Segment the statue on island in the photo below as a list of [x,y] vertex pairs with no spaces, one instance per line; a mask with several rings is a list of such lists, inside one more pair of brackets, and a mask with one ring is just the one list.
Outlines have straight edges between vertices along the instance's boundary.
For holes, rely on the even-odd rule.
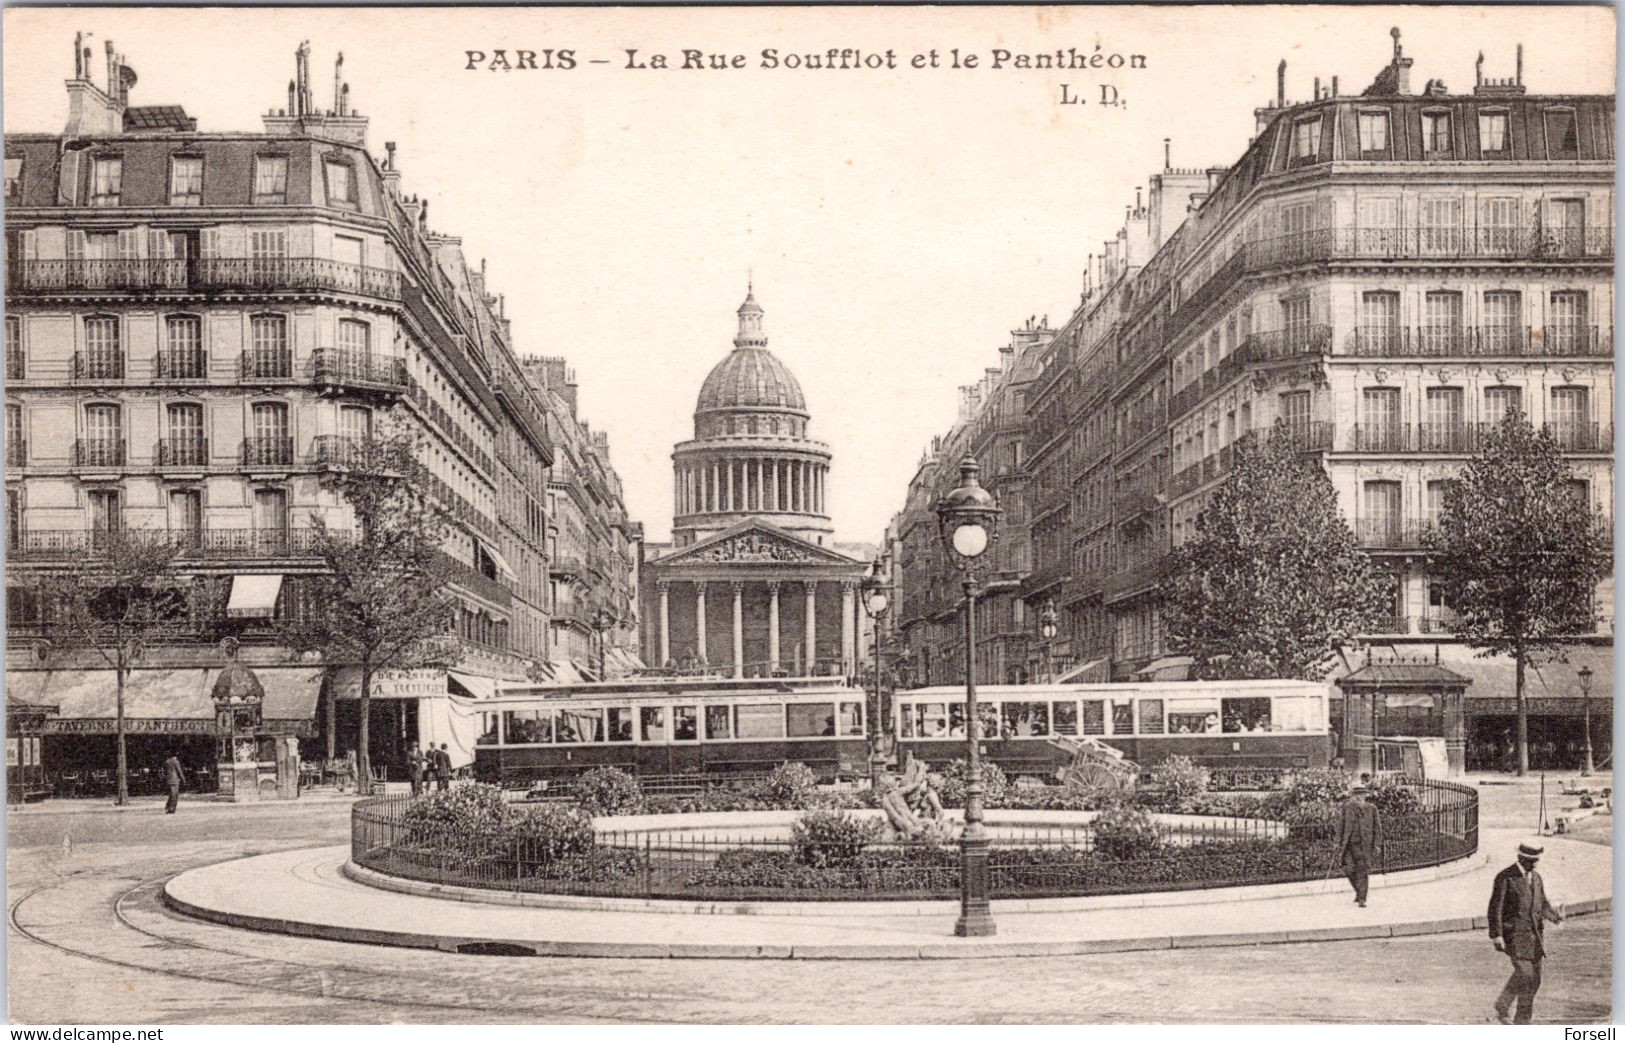
[[940,774],[930,772],[927,763],[905,752],[903,769],[900,774],[884,773],[880,781],[880,804],[894,833],[906,840],[947,839],[950,834],[950,826],[945,817],[939,793],[942,781]]

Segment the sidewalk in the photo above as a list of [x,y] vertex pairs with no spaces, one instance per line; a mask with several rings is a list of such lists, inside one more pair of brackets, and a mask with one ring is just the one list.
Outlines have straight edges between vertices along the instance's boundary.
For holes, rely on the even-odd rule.
[[[100,813],[119,814],[135,812],[149,813],[165,804],[166,795],[132,795],[124,806],[115,805],[111,796],[54,799],[22,805],[6,805],[7,814],[32,816],[93,814]],[[281,808],[288,809],[311,804],[349,804],[361,799],[356,793],[339,793],[331,789],[305,790],[297,799],[236,802],[213,793],[201,794],[182,792],[181,807],[188,811],[217,808],[230,808],[244,810]],[[407,792],[404,783],[399,792]]]
[[[1035,956],[1131,950],[1273,944],[1482,930],[1492,876],[1507,864],[1524,831],[1490,830],[1483,835],[1480,852],[1448,878],[1429,870],[1374,887],[1369,908],[1358,908],[1340,879],[1302,895],[1302,885],[1247,889],[1258,897],[1247,900],[1223,889],[1208,892],[1200,903],[1164,905],[1120,906],[1084,899],[992,903],[1000,934],[991,938],[955,939],[952,903],[922,903],[912,916],[844,910],[836,915],[704,915],[690,902],[683,912],[537,908],[403,894],[368,887],[343,872],[348,850],[337,846],[257,856],[184,872],[166,884],[165,900],[180,912],[239,927],[329,939],[459,951],[569,956],[718,958],[885,959]],[[1551,837],[1542,869],[1553,899],[1575,914],[1611,908],[1612,851],[1605,847]]]

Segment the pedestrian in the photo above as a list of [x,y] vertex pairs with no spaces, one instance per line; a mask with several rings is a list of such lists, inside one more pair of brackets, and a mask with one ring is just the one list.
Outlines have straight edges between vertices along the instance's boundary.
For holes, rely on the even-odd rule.
[[1369,791],[1367,785],[1362,784],[1354,787],[1340,810],[1339,823],[1335,847],[1336,856],[1355,893],[1355,903],[1361,907],[1366,907],[1370,868],[1379,835],[1380,826],[1376,808],[1365,801]]
[[436,772],[437,788],[441,791],[448,791],[450,785],[452,770],[451,760],[449,754],[448,744],[442,743],[437,752]]
[[1535,869],[1544,847],[1538,840],[1519,844],[1516,862],[1499,873],[1495,878],[1488,910],[1489,936],[1496,950],[1505,953],[1512,963],[1512,973],[1493,1005],[1499,1023],[1529,1024],[1531,1020],[1535,995],[1541,984],[1542,961],[1544,957],[1543,934],[1545,922],[1562,923],[1563,917],[1547,902],[1542,879]]
[[412,797],[417,797],[421,795],[423,788],[425,765],[425,759],[422,750],[414,745],[408,753],[408,763],[411,792]]
[[177,756],[172,753],[163,764],[168,794],[165,810],[165,814],[174,814],[177,810],[184,774],[184,770]]

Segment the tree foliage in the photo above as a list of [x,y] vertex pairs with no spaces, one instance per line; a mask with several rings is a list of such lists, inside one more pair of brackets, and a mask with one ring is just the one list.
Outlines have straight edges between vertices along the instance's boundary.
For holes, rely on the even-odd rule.
[[1339,510],[1334,489],[1324,470],[1294,450],[1292,440],[1279,430],[1265,441],[1246,439],[1236,444],[1235,465],[1196,521],[1196,536],[1177,549],[1163,587],[1167,631],[1172,647],[1193,657],[1199,677],[1266,677],[1320,679],[1331,657],[1368,627],[1385,605],[1384,586]]
[[432,497],[427,473],[418,460],[411,435],[389,430],[349,445],[340,465],[323,474],[322,485],[349,508],[350,528],[335,527],[322,514],[312,514],[312,547],[324,570],[312,580],[310,603],[315,610],[281,624],[282,638],[294,650],[319,652],[328,664],[355,664],[360,675],[357,771],[363,793],[370,789],[369,725],[371,681],[379,669],[409,669],[432,663],[447,663],[458,657],[449,642],[435,640],[450,632],[454,604],[447,591],[459,568],[442,550],[453,529],[443,507]]
[[116,802],[122,805],[128,801],[128,791],[124,694],[130,670],[144,655],[148,645],[170,633],[180,633],[188,618],[188,598],[174,571],[178,550],[165,531],[129,530],[96,531],[88,557],[71,568],[31,571],[21,583],[48,644],[42,649],[48,656],[60,649],[93,652],[115,672]]

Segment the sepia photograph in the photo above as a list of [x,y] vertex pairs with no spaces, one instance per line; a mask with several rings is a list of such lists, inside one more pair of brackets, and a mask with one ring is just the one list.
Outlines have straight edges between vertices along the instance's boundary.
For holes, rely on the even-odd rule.
[[1608,1026],[1613,1005],[1615,10],[1610,6],[1606,5],[9,7],[4,8],[6,1022],[43,1026],[800,1025]]

